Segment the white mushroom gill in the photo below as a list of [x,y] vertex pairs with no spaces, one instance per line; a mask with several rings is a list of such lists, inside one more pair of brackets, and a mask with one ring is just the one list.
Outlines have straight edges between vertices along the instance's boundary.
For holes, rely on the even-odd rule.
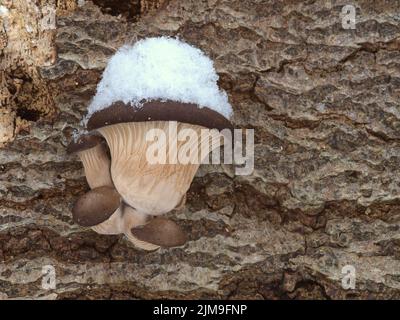
[[103,186],[108,186],[112,187],[113,183],[111,179],[110,170],[110,160],[106,152],[105,147],[103,144],[100,143],[95,146],[89,149],[78,152],[78,155],[84,167],[86,179],[91,189]]
[[[181,203],[183,198],[188,190],[201,161],[198,154],[193,154],[194,157],[198,157],[200,161],[196,161],[185,164],[179,163],[150,163],[146,156],[148,147],[155,141],[146,141],[146,132],[152,129],[159,129],[167,133],[169,129],[169,121],[149,121],[141,122],[122,123],[103,127],[98,130],[106,140],[110,149],[111,157],[111,174],[115,187],[126,203],[135,208],[138,212],[150,215],[159,215],[164,214],[172,210]],[[195,137],[188,139],[196,144],[209,143],[209,151],[219,146],[222,141],[219,131],[208,130],[209,135],[201,135],[201,129],[207,129],[200,126],[177,122],[177,133],[184,129],[190,129]],[[166,158],[169,159],[171,153],[176,152],[167,137],[165,141]],[[178,150],[187,142],[178,140],[176,146]],[[203,140],[199,141],[200,136]]]

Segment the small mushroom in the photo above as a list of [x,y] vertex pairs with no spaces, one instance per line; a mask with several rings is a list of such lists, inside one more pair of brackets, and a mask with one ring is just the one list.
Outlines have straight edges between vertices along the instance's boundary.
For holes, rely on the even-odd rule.
[[139,239],[132,234],[131,230],[135,228],[146,224],[150,218],[149,216],[146,216],[137,212],[132,208],[128,206],[123,204],[109,219],[102,223],[91,228],[95,231],[101,234],[118,234],[122,233],[137,247],[141,249],[150,251],[158,249],[160,246],[156,244],[150,243]]
[[113,185],[110,174],[110,160],[106,152],[106,149],[101,136],[89,135],[82,135],[77,141],[70,144],[67,149],[67,153],[77,153],[83,164],[87,182],[92,190],[80,197],[75,203],[72,211],[74,220],[78,225],[89,227],[96,225],[106,220],[119,208],[121,200]]
[[104,139],[100,136],[91,134],[87,134],[79,137],[77,141],[71,142],[67,148],[67,153],[77,153],[83,165],[85,173],[86,179],[91,189],[98,187],[105,186],[113,187],[113,183],[111,179],[110,170],[110,160],[106,150],[106,146],[104,144]]
[[[160,243],[154,243],[150,241],[146,241],[145,239],[140,239],[133,235],[131,231],[133,228],[141,226],[146,224],[151,218],[142,214],[138,212],[134,209],[125,205],[123,215],[123,232],[128,239],[137,247],[146,250],[151,251],[157,249],[164,244]],[[164,233],[164,231],[161,232]]]
[[108,186],[94,188],[77,199],[72,209],[73,219],[76,223],[82,226],[89,227],[97,225],[107,220],[121,205],[121,198],[117,191],[113,188]]
[[121,197],[115,189],[112,182],[110,172],[110,160],[104,144],[104,139],[100,136],[88,134],[89,135],[82,135],[76,142],[72,142],[67,148],[67,152],[72,153],[77,153],[83,164],[87,181],[92,190],[81,196],[74,205],[72,210],[74,222],[82,226],[90,227],[96,232],[102,234],[119,234],[124,233],[133,244],[138,247],[145,250],[156,250],[159,246],[144,242],[137,239],[132,235],[130,230],[135,227],[146,223],[150,217],[136,212],[135,210],[121,203]]
[[171,247],[180,246],[186,243],[187,239],[186,234],[182,230],[176,223],[171,220],[160,217],[156,217],[146,224],[131,229],[132,234],[138,239],[146,242],[151,243],[165,247]]

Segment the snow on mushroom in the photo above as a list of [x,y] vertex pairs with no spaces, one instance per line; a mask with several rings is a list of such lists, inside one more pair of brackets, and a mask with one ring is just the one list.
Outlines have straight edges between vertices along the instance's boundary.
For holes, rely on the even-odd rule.
[[[217,83],[218,77],[211,61],[202,51],[179,40],[165,37],[143,39],[132,46],[122,47],[110,60],[104,72],[96,94],[89,107],[85,122],[89,131],[95,131],[104,137],[110,150],[111,160],[111,179],[123,202],[146,220],[151,216],[158,216],[168,212],[184,203],[185,196],[201,161],[185,163],[150,163],[145,154],[151,143],[146,138],[146,133],[155,129],[171,134],[171,126],[178,133],[189,130],[192,136],[200,136],[203,129],[212,129],[207,136],[195,142],[212,141],[210,151],[223,143],[220,130],[233,128],[229,120],[232,110],[225,92],[219,89]],[[132,228],[131,235],[135,238],[161,246],[175,246],[184,244],[186,238],[179,226],[172,221],[161,217],[157,217],[142,226]],[[186,142],[180,140],[173,146],[170,139],[165,139],[164,143],[169,157]]]
[[130,103],[135,106],[139,106],[143,100],[147,101],[156,100],[169,100],[178,102],[195,104],[198,108],[207,107],[228,118],[232,115],[232,110],[225,92],[219,89],[217,84],[218,76],[213,66],[213,62],[199,49],[177,39],[164,37],[155,37],[138,41],[132,46],[125,46],[119,49],[115,55],[110,59],[104,71],[102,79],[97,88],[97,92],[88,109],[87,120],[96,112],[107,108],[115,102],[120,101],[126,104]]

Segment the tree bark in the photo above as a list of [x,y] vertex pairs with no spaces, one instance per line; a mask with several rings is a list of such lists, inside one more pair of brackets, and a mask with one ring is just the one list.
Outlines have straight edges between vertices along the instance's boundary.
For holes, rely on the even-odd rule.
[[[117,1],[48,1],[4,0],[0,10],[0,298],[39,298],[52,299],[75,298],[205,298],[283,299],[400,298],[400,6],[398,1],[351,1],[356,10],[355,30],[342,27],[342,9],[349,1],[166,0],[162,1],[130,0],[119,6]],[[135,249],[123,236],[103,236],[73,224],[70,209],[75,199],[89,189],[77,157],[66,154],[65,149],[84,114],[108,59],[119,47],[145,37],[160,35],[176,36],[202,49],[214,60],[221,87],[227,91],[234,110],[235,127],[255,129],[255,170],[251,176],[234,176],[227,166],[202,166],[188,192],[186,207],[170,214],[188,232],[190,241],[183,247],[147,252]],[[55,267],[56,288],[43,288],[43,266]],[[348,265],[355,270],[355,288],[345,289],[342,282]]]

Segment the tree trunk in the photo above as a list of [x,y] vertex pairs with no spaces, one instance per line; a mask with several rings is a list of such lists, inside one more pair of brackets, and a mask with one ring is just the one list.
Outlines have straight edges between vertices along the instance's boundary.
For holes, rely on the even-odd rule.
[[[92,1],[3,0],[0,10],[0,298],[224,298],[275,299],[400,298],[400,6],[398,1],[351,1],[356,8],[355,29],[348,29],[341,10],[349,1],[168,0]],[[79,159],[64,152],[95,91],[108,58],[121,46],[145,37],[160,35],[176,36],[202,49],[214,60],[221,87],[227,91],[234,110],[235,127],[255,129],[255,170],[251,176],[233,176],[226,166],[202,166],[188,192],[186,206],[170,215],[188,231],[190,241],[183,247],[147,252],[135,249],[123,236],[103,236],[73,224],[70,209],[75,199],[89,189]],[[56,287],[47,288],[42,282],[48,275],[46,266],[54,266]]]

